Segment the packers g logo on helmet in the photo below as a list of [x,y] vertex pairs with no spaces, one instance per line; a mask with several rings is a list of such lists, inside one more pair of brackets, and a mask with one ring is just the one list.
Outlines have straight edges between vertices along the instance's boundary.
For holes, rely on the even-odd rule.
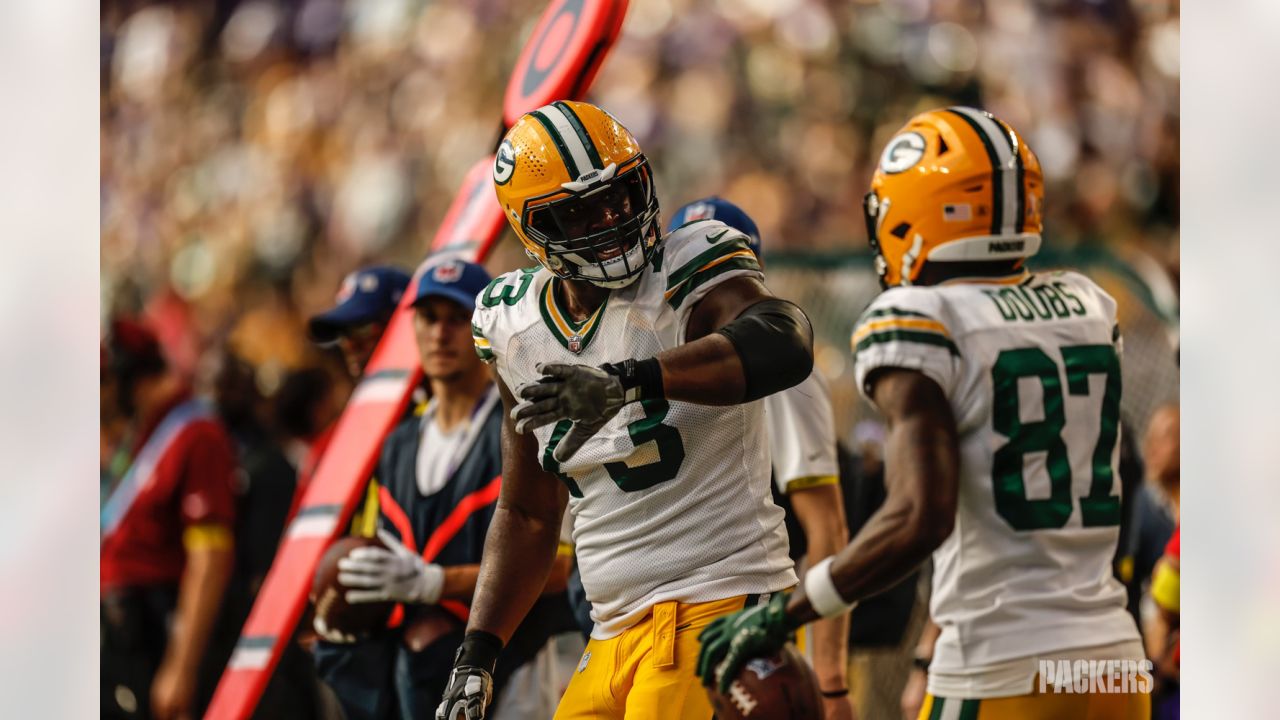
[[1021,272],[1022,260],[1037,253],[1041,242],[1043,183],[1039,161],[1017,132],[988,112],[966,107],[953,107],[925,112],[912,118],[887,144],[864,202],[864,215],[882,286],[909,285],[918,280],[926,262],[973,262],[1014,260],[1011,268]]
[[585,281],[606,288],[621,288],[633,282],[648,265],[661,238],[658,205],[650,167],[633,135],[607,112],[586,102],[557,101],[524,115],[506,134],[495,159],[494,182],[500,206],[530,257],[561,278]]
[[903,172],[919,163],[924,156],[926,147],[925,139],[918,132],[909,132],[898,135],[889,142],[882,155],[879,167],[883,171],[890,174]]
[[495,156],[495,162],[493,175],[493,179],[496,184],[501,185],[505,184],[510,181],[514,171],[515,165],[515,151],[510,141],[504,140],[499,147]]

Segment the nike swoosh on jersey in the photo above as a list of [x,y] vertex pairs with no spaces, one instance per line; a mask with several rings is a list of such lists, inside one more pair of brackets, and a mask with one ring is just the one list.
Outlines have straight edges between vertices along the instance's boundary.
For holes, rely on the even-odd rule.
[[706,239],[709,244],[714,244],[725,235],[730,231],[726,229],[716,234],[706,236]]

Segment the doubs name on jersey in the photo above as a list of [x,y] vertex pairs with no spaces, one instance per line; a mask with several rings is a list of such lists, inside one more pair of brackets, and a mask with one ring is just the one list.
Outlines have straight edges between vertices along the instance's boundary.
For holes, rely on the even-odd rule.
[[1086,315],[1087,311],[1085,304],[1071,290],[1066,283],[1059,281],[1052,281],[1028,286],[1022,285],[993,289],[983,289],[982,293],[994,303],[1004,320],[1009,322],[1060,319]]

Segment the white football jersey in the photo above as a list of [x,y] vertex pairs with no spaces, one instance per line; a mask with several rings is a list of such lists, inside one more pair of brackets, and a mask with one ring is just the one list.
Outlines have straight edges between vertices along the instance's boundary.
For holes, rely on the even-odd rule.
[[834,418],[828,385],[816,367],[807,378],[797,385],[764,398],[775,482],[780,492],[784,493],[824,484],[833,484],[839,480]]
[[1016,284],[962,283],[889,289],[877,298],[860,319],[853,336],[856,379],[865,395],[868,375],[879,367],[916,369],[936,381],[950,401],[959,432],[961,466],[958,509],[953,533],[935,553],[931,615],[942,629],[931,668],[930,691],[954,692],[954,688],[936,688],[933,672],[954,677],[1008,660],[1137,639],[1136,626],[1125,608],[1125,590],[1111,575],[1120,522],[1120,482],[1117,468],[1121,382],[1115,301],[1090,280],[1074,272],[1034,274]]
[[[783,511],[772,502],[769,484],[770,463],[761,402],[721,407],[649,399],[628,405],[566,462],[557,464],[551,453],[571,424],[567,421],[534,430],[543,467],[559,476],[569,489],[575,551],[599,639],[610,638],[643,617],[655,603],[672,600],[693,603],[785,589],[797,582],[788,553]],[[495,365],[503,382],[511,389],[540,378],[536,366],[550,362],[598,365],[632,358],[643,359],[683,343],[691,308],[715,285],[735,277],[763,277],[743,235],[718,221],[693,222],[667,235],[649,268],[630,286],[613,291],[598,311],[580,324],[572,321],[554,291],[559,280],[542,268],[515,271],[498,278],[478,296],[472,325],[479,354]]]

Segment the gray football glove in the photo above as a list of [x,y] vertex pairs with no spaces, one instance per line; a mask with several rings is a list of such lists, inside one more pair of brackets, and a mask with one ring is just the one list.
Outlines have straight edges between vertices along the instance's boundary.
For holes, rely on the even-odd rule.
[[573,422],[571,429],[561,438],[552,455],[557,462],[564,462],[573,456],[578,450],[628,403],[639,399],[638,388],[629,393],[624,387],[621,377],[604,369],[585,365],[552,364],[541,365],[538,369],[544,376],[537,381],[524,384],[516,389],[516,395],[522,400],[510,413],[516,424],[516,430],[520,433],[567,419]]

